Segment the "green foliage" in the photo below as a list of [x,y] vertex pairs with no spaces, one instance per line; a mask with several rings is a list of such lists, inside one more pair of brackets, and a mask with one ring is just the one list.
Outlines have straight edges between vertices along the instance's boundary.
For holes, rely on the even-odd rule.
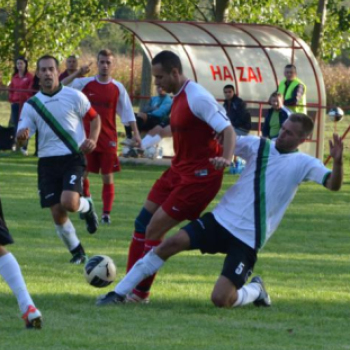
[[[102,48],[109,48],[115,54],[125,54],[127,53],[131,55],[132,43],[132,37],[131,33],[123,28],[112,23],[106,23],[94,33],[85,37],[80,43],[79,48],[84,52],[96,54]],[[136,53],[141,54],[142,51],[137,41],[134,42],[137,44]]]
[[[309,44],[311,43],[312,32],[315,21],[319,21],[317,14],[317,8],[319,0],[233,0],[229,6],[229,21],[240,23],[252,23],[276,25],[291,31],[295,33]],[[343,49],[350,48],[350,37],[349,33],[350,23],[350,1],[336,0],[329,0],[327,6],[327,14],[323,45],[321,50],[323,59],[328,60],[333,59],[340,54]],[[179,1],[169,0],[163,0],[161,10],[160,19],[174,21],[214,21],[214,15],[215,1],[211,0],[183,0]],[[120,5],[124,5],[131,9],[133,14],[133,18],[144,19],[146,0],[118,0]]]
[[17,13],[15,0],[0,0],[0,8],[5,8],[9,15],[6,21],[1,28],[2,33],[2,37],[0,49],[0,69],[3,81],[8,81],[10,73],[12,69],[12,62],[15,49],[15,39],[14,34],[16,26],[20,25],[21,18],[24,18],[25,31],[24,36],[20,41],[21,52],[20,53],[28,57],[32,64],[37,58],[46,53],[55,54],[60,61],[67,55],[75,51],[82,39],[88,34],[94,33],[101,25],[100,19],[105,18],[110,15],[115,4],[116,0],[110,0],[108,3],[97,0],[55,0],[51,1],[39,0],[29,1],[25,14]]
[[[279,1],[275,0],[239,0],[231,2],[230,11],[230,21],[242,23],[252,23],[276,25],[291,31],[295,33],[309,44],[311,43],[311,39],[314,23],[320,19],[317,16],[317,10],[318,0],[311,0],[307,1],[301,0],[283,0]],[[341,0],[330,0],[327,6],[327,16],[322,49],[322,59],[329,60],[340,54],[342,49],[350,48],[350,37],[349,33],[350,21],[350,13],[349,4],[344,7],[345,2]]]

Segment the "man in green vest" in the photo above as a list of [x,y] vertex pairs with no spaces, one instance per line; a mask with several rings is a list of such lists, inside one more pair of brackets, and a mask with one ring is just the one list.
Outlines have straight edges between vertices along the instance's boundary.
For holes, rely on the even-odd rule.
[[306,86],[297,76],[297,71],[295,66],[291,64],[285,65],[284,75],[285,77],[279,84],[277,92],[284,96],[284,104],[288,109],[297,113],[307,114],[306,105]]

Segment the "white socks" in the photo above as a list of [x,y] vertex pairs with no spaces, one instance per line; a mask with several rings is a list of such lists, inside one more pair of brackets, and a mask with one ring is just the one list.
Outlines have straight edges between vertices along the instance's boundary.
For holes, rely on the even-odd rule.
[[60,238],[70,251],[77,247],[80,243],[80,242],[76,234],[75,228],[69,218],[68,219],[63,225],[55,225],[56,231],[58,235]]
[[90,207],[90,202],[85,198],[84,197],[80,197],[80,203],[78,211],[79,212],[85,213],[89,211]]
[[142,140],[141,144],[141,148],[144,149],[151,147],[158,144],[161,140],[161,139],[160,135],[157,134],[153,136],[149,135],[146,135]]
[[24,314],[27,310],[29,305],[35,306],[29,294],[23,277],[21,271],[20,267],[15,257],[10,253],[8,253],[0,257],[0,274],[4,279],[16,297],[22,314]]
[[240,289],[237,291],[238,297],[236,301],[233,305],[233,307],[241,306],[254,302],[259,296],[261,292],[261,288],[259,283],[253,283],[255,282],[251,283],[247,284],[249,285],[244,286]]
[[153,248],[149,253],[142,258],[137,261],[132,268],[122,280],[118,284],[115,288],[115,292],[121,296],[125,296],[132,291],[134,287],[135,287],[143,280],[149,276],[153,275],[155,273],[163,266],[164,262],[159,256],[154,253]]

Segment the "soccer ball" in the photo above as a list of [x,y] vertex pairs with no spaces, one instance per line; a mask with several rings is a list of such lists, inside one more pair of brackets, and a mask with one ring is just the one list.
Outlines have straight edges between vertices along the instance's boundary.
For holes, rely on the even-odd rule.
[[90,258],[86,264],[84,268],[84,272],[86,280],[89,284],[97,288],[105,287],[112,283],[116,278],[117,268],[113,261],[110,257],[103,255],[97,255]]
[[344,111],[340,108],[339,107],[335,107],[329,110],[328,115],[331,121],[336,122],[341,121],[344,115]]

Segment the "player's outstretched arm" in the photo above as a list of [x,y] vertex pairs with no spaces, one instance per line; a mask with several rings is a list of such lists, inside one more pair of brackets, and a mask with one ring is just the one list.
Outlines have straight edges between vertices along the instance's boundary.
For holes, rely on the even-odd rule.
[[90,67],[92,64],[92,62],[90,62],[90,63],[79,68],[78,70],[62,80],[61,83],[66,86],[71,84],[74,79],[80,77],[81,77],[89,73],[90,71]]
[[222,134],[223,138],[223,153],[222,157],[219,157],[211,158],[210,161],[214,166],[217,169],[221,169],[230,165],[231,163],[235,147],[236,141],[236,134],[232,126],[230,125],[225,128],[221,134]]
[[341,139],[338,134],[333,134],[333,141],[329,139],[330,154],[333,159],[333,165],[332,172],[328,179],[326,183],[326,187],[332,191],[336,191],[340,190],[342,184],[343,178],[343,143]]

